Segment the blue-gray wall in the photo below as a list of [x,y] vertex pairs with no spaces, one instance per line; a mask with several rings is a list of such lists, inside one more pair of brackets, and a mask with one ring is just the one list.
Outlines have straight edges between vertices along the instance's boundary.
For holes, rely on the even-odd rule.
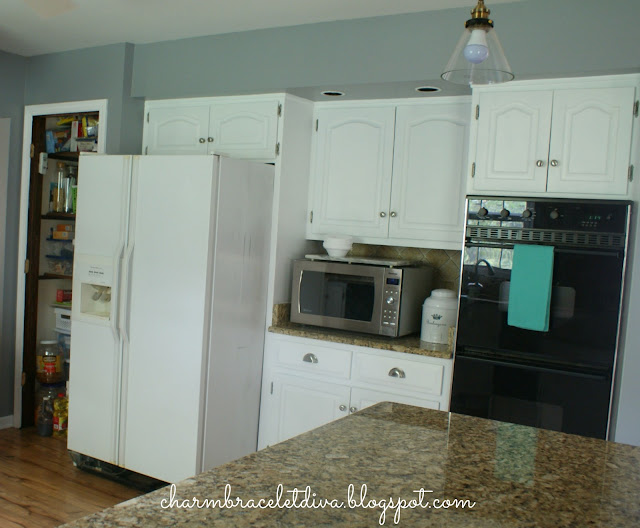
[[108,108],[107,153],[140,153],[144,103],[142,99],[135,99],[130,96],[134,48],[133,44],[117,44],[62,53],[48,54],[30,58],[28,62],[24,104],[28,105],[97,99],[108,99]]
[[17,262],[17,239],[19,212],[20,182],[20,163],[23,123],[24,89],[27,60],[16,55],[0,52],[0,117],[11,118],[11,126],[7,196],[0,199],[7,199],[6,237],[4,251],[5,259],[4,266],[5,274],[4,278],[0,277],[0,286],[3,290],[3,300],[2,321],[0,321],[0,417],[13,414],[14,337],[15,333],[15,313],[16,293],[15,282]]
[[[470,0],[468,8],[279,28],[142,45],[120,44],[33,57],[27,59],[0,52],[0,117],[12,117],[9,195],[4,289],[5,293],[0,356],[0,417],[12,413],[12,385],[15,314],[15,285],[19,212],[18,207],[23,105],[108,98],[107,151],[111,153],[134,153],[140,151],[141,141],[143,98],[151,99],[270,92],[318,85],[376,83],[399,81],[425,81],[437,79],[459,37],[474,1]],[[489,5],[506,54],[517,77],[560,76],[640,70],[640,31],[636,29],[638,1],[620,0],[527,0],[509,4]]]
[[[316,85],[371,83],[438,79],[460,36],[470,8],[464,8],[245,32],[136,46],[134,68],[133,94],[140,97],[155,98],[188,97],[238,93],[265,92]],[[491,6],[496,28],[508,59],[517,76],[555,76],[640,68],[640,32],[637,28],[638,1],[612,0],[605,3],[599,0],[528,0],[523,2]]]

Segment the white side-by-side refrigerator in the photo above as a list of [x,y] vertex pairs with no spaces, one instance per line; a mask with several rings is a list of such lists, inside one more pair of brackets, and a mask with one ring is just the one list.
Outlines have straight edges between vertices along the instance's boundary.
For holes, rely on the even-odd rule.
[[213,156],[126,156],[86,154],[80,157],[79,168],[73,284],[68,443],[69,450],[172,483],[256,450],[266,303],[274,166]]

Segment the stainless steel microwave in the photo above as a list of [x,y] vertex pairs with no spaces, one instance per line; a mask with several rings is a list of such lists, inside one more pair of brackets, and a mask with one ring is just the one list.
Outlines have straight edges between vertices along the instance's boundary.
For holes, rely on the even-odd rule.
[[420,329],[422,304],[431,291],[432,269],[427,267],[390,266],[302,259],[293,261],[293,272],[291,314],[291,322],[394,337],[410,334]]

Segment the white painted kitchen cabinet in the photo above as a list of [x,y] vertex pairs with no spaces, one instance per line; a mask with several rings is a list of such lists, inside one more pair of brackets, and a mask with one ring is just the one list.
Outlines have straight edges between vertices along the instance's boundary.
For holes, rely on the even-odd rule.
[[317,126],[312,158],[308,237],[317,239],[335,233],[352,235],[357,242],[459,249],[462,232],[462,215],[470,107],[466,98],[442,98],[438,100],[411,102],[393,101],[375,104],[351,103],[316,107]]
[[315,136],[315,148],[312,164],[312,216],[310,220],[313,233],[329,233],[386,238],[388,233],[389,200],[393,158],[395,106],[364,106],[318,108],[316,115],[317,130]]
[[275,400],[276,411],[273,415],[274,443],[293,437],[349,414],[350,389],[348,386],[301,378],[277,372],[272,377],[270,388],[272,390],[271,397]]
[[266,160],[275,159],[279,147],[277,143],[278,119],[281,112],[281,101],[276,98],[261,98],[253,97],[228,97],[188,100],[148,101],[145,107],[145,118],[143,140],[143,150],[145,154],[216,154],[239,158]]
[[258,447],[264,448],[379,402],[388,401],[436,409],[448,410],[452,360],[429,357],[297,337],[268,333],[266,337]]
[[441,248],[452,242],[457,250],[462,241],[466,167],[470,114],[470,105],[466,103],[443,103],[435,101],[429,104],[415,105],[401,105],[397,107],[394,148],[393,179],[390,203],[389,238],[416,241],[429,247]]
[[574,83],[515,84],[510,87],[481,87],[474,89],[474,100],[476,111],[475,152],[471,157],[470,193],[525,195],[546,195],[580,197],[627,196],[629,176],[636,89],[632,81],[593,81],[578,85]]

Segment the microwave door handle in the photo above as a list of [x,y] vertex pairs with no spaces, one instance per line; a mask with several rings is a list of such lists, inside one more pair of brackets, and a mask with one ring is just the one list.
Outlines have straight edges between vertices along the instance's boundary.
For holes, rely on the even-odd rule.
[[301,289],[301,285],[304,272],[304,270],[301,270],[299,275],[298,286],[298,293],[296,303],[297,301],[297,309],[296,313],[299,314],[301,313],[300,308],[300,302],[301,294],[300,296]]

